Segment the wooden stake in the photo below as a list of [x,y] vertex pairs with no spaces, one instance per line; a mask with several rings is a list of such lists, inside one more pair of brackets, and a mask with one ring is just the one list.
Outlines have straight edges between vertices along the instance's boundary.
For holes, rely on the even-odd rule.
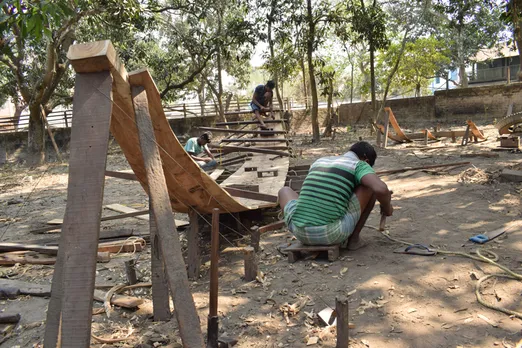
[[133,285],[137,283],[137,278],[135,266],[135,260],[133,259],[124,262],[126,276],[128,285]]
[[[166,279],[164,264],[158,237],[155,218],[150,206],[150,216],[149,223],[150,221],[151,249],[151,270],[152,292],[153,309],[154,321],[166,321],[171,318],[169,295],[169,291]],[[151,205],[150,199],[148,204]]]
[[349,342],[349,305],[348,300],[345,296],[340,298],[336,298],[336,303],[337,325],[337,339],[336,348],[348,348]]
[[111,95],[112,81],[110,72],[106,71],[98,73],[76,74],[74,102],[74,116],[75,120],[71,133],[71,154],[69,166],[69,183],[66,209],[57,262],[53,279],[51,300],[49,305],[44,343],[45,347],[56,347],[58,340],[58,333],[61,321],[61,347],[85,348],[90,347],[92,309],[96,264],[96,259],[102,207],[106,160],[109,138],[109,127],[111,118],[112,100],[106,97]]
[[425,129],[424,136],[424,145],[428,145],[428,136],[429,132],[428,129]]
[[461,146],[464,146],[468,144],[469,140],[470,126],[468,125],[465,131],[465,133],[462,139]]
[[165,266],[169,286],[174,303],[175,310],[183,346],[187,348],[200,348],[204,345],[198,316],[190,289],[178,235],[172,232],[177,230],[175,223],[161,160],[148,108],[148,100],[143,87],[132,87],[132,92],[141,150],[146,171],[147,180],[153,213],[155,217],[161,252]]
[[53,145],[53,147],[57,155],[58,160],[60,161],[64,160],[63,159],[60,153],[57,145],[55,141],[54,136],[51,130],[45,114],[45,112],[42,105],[40,105],[41,113],[42,113],[42,117],[45,123],[47,131]]
[[384,127],[383,144],[383,148],[385,148],[387,147],[389,128],[389,111],[385,111],[384,122]]
[[256,252],[258,252],[260,247],[260,234],[259,227],[257,226],[255,226],[250,229],[251,237],[251,244],[250,242],[251,247],[253,247]]
[[188,275],[189,279],[196,279],[199,277],[200,267],[201,262],[200,259],[200,255],[199,238],[200,234],[199,217],[197,212],[193,209],[191,209],[188,214],[189,216],[190,230],[188,231],[187,240],[188,244],[187,249],[188,257],[187,255],[188,271]]
[[219,209],[214,208],[212,214],[211,248],[210,284],[209,303],[209,311],[207,333],[208,340],[207,343],[207,348],[218,348],[218,318],[217,314],[218,304],[218,282],[219,244]]
[[255,251],[253,247],[246,247],[242,250],[244,250],[244,259],[245,277],[245,281],[252,281],[256,279],[257,275],[258,268],[257,263]]

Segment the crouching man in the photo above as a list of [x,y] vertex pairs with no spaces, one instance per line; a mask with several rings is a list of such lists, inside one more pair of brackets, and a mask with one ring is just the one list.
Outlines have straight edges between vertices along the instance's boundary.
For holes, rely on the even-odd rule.
[[[189,139],[184,147],[185,150],[204,171],[210,170],[216,167],[217,163],[212,154],[208,149],[207,144],[211,142],[211,133],[203,133],[198,137],[194,137]],[[209,157],[201,157],[201,153],[206,153]]]
[[375,173],[373,169],[377,156],[375,150],[369,143],[361,141],[352,145],[349,151],[341,156],[325,157],[319,159],[313,163],[304,181],[299,195],[289,187],[283,187],[279,192],[279,200],[281,208],[284,212],[284,218],[289,229],[302,244],[309,245],[327,245],[342,244],[350,250],[355,250],[365,245],[360,237],[360,233],[368,217],[374,206],[376,200],[380,202],[381,214],[390,217],[394,211],[391,202],[391,192],[386,185]]

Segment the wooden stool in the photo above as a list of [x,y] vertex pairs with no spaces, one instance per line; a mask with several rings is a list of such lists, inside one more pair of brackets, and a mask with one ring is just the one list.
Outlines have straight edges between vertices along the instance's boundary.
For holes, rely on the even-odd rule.
[[300,258],[302,252],[319,252],[328,251],[328,260],[332,262],[338,259],[340,251],[339,250],[339,245],[318,245],[310,246],[304,245],[299,242],[297,242],[284,249],[285,252],[287,252],[288,260],[291,264],[295,262]]

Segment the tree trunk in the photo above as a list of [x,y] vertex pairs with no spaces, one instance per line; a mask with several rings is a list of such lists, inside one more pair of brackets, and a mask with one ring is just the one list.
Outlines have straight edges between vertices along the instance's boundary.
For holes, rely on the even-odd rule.
[[18,103],[15,103],[15,110],[13,118],[13,125],[15,130],[18,130],[20,117],[21,117],[21,114],[26,107],[25,105],[22,105]]
[[376,95],[375,76],[375,72],[374,61],[375,61],[373,44],[371,41],[372,40],[370,37],[370,72],[371,98],[371,104],[373,116],[373,121],[376,121],[377,117],[376,112]]
[[457,30],[457,58],[459,70],[460,84],[462,88],[467,88],[468,86],[468,80],[467,75],[465,69],[465,61],[463,45],[464,45],[462,35],[462,29],[459,27]]
[[205,79],[203,78],[200,79],[200,84],[197,92],[198,96],[198,100],[200,105],[200,110],[201,116],[205,116],[205,100],[206,102],[205,93]]
[[28,132],[28,164],[32,166],[42,164],[45,159],[45,126],[41,114],[40,104],[34,104],[29,107],[30,112]]
[[325,129],[323,133],[323,137],[330,137],[332,133],[333,119],[333,111],[332,113],[333,107],[333,78],[329,80],[328,92],[327,103],[327,116],[324,123]]
[[309,27],[309,31],[307,41],[307,54],[309,73],[309,78],[311,90],[312,102],[312,109],[311,116],[313,136],[313,143],[317,143],[320,142],[320,131],[318,121],[318,99],[317,88],[315,79],[313,59],[313,46],[315,38],[315,24],[313,19],[312,6],[311,0],[307,0],[307,18]]
[[519,65],[518,78],[519,81],[522,81],[522,32],[520,20],[520,17],[518,13],[519,9],[520,0],[510,0],[508,5],[510,8],[513,27],[514,28],[513,35],[519,54],[521,64]]
[[305,102],[305,109],[308,110],[308,96],[307,91],[306,74],[306,70],[304,62],[305,61],[301,58],[300,57],[299,61],[303,75],[303,90]]
[[[272,38],[272,27],[273,13],[275,10],[274,6],[276,6],[276,2],[272,0],[271,5],[271,12],[268,19],[268,25],[267,32],[270,55],[270,57],[273,65],[275,60],[274,45]],[[275,92],[279,105],[279,109],[282,110],[284,109],[283,105],[283,101],[281,95],[279,91],[279,82],[278,73],[277,69],[272,69],[273,73],[273,80],[275,83]]]
[[351,72],[350,85],[351,83],[350,90],[350,103],[353,103],[353,99],[354,85],[354,67],[352,63],[351,66]]

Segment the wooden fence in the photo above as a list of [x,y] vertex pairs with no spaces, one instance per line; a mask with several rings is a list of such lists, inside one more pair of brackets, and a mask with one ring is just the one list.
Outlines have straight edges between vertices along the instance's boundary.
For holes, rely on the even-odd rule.
[[[206,116],[216,116],[218,113],[218,106],[213,103],[206,103],[202,105],[197,102],[191,102],[164,106],[165,113],[168,119],[199,117]],[[29,122],[29,114],[23,114],[17,119],[13,117],[7,118],[0,118],[0,133],[27,131]],[[67,128],[71,127],[73,120],[73,114],[72,110],[65,110],[63,111],[55,111],[48,114],[47,119],[48,123],[51,128]],[[224,101],[225,112],[245,110],[250,110],[250,100],[244,99],[228,99]],[[284,101],[284,110],[301,109],[305,109],[309,104],[307,101],[290,99],[286,98]],[[277,108],[277,100],[274,100],[274,107]]]

